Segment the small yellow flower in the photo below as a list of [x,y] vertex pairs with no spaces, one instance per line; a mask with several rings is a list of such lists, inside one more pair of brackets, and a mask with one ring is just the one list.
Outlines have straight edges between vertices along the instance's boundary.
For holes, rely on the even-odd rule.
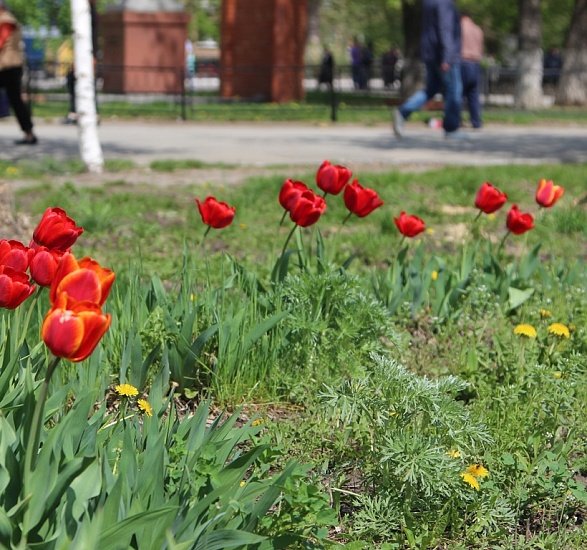
[[258,426],[264,423],[264,420],[262,419],[256,419],[250,424],[254,427]]
[[466,472],[476,477],[486,478],[489,474],[488,470],[481,464],[480,463],[476,463],[469,466],[466,470]]
[[526,337],[527,338],[536,338],[537,334],[536,329],[532,325],[528,324],[518,324],[514,330],[514,334]]
[[398,413],[395,411],[390,411],[389,413],[389,417],[392,417],[397,415]]
[[487,215],[487,219],[493,221],[497,218],[495,214],[493,213],[491,213]]
[[479,491],[479,484],[477,478],[473,475],[469,473],[465,472],[460,474],[460,475],[464,482],[468,483],[471,487],[478,491]]
[[551,317],[551,315],[552,315],[550,311],[546,309],[540,309],[539,312],[540,315],[543,319]]
[[125,384],[127,383],[115,386],[115,390],[120,396],[127,397],[133,397],[139,394],[138,389],[131,385],[132,384]]
[[193,302],[195,301],[195,295],[196,294],[192,293],[190,295],[190,301]]
[[552,375],[556,378],[561,378],[563,377],[563,373],[561,372],[556,372]]
[[430,235],[434,235],[435,234],[435,230],[432,228],[427,228],[426,231],[426,233]]
[[434,281],[436,281],[438,277],[438,273],[435,269],[431,274],[431,279]]
[[8,166],[5,171],[7,176],[15,176],[19,174],[19,170],[17,167],[13,166]]
[[548,332],[559,337],[568,339],[570,336],[570,332],[567,326],[561,323],[552,323],[548,328]]
[[241,487],[245,486],[246,482],[244,480],[240,482],[240,487]]
[[145,414],[150,417],[152,417],[153,413],[152,408],[148,401],[144,399],[140,399],[136,402],[140,410]]
[[243,230],[244,230],[248,227],[247,226],[246,224],[241,222],[240,224],[239,222],[239,228]]
[[449,457],[454,458],[459,458],[461,457],[461,453],[457,450],[451,450],[446,453]]

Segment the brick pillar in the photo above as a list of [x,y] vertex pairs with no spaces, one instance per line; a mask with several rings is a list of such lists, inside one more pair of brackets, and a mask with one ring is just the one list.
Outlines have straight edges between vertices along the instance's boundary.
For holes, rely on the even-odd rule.
[[224,0],[222,4],[221,48],[221,96],[225,98],[236,97],[277,102],[284,102],[303,99],[304,53],[307,19],[307,0]]

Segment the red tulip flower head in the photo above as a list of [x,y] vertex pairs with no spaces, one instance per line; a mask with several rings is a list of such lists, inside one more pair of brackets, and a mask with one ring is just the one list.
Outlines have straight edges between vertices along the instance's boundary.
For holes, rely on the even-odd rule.
[[543,207],[547,208],[551,207],[561,198],[564,193],[564,188],[554,184],[552,180],[541,179],[537,188],[535,197],[538,204]]
[[352,175],[352,172],[344,166],[337,165],[333,165],[327,160],[325,160],[317,171],[316,178],[317,185],[323,192],[335,195],[339,194],[350,180]]
[[292,181],[289,177],[282,186],[279,196],[279,201],[281,205],[285,210],[290,211],[304,191],[309,190],[306,184],[300,181]]
[[487,215],[495,212],[500,209],[507,200],[507,194],[501,192],[488,182],[482,184],[477,193],[475,201],[475,206]]
[[290,217],[293,222],[302,227],[306,227],[312,225],[317,222],[320,217],[326,209],[326,203],[323,198],[316,194],[311,190],[309,189],[303,192],[290,211]]
[[72,246],[83,231],[83,228],[77,227],[74,221],[66,215],[65,211],[60,208],[48,208],[33,233],[33,239],[37,244],[51,249],[55,249],[65,251]]
[[359,217],[365,217],[385,203],[381,200],[377,192],[369,188],[365,188],[359,184],[356,178],[351,184],[347,185],[344,191],[344,201],[346,206],[349,211],[355,214]]
[[34,249],[34,255],[30,262],[30,273],[33,280],[42,287],[50,287],[54,278],[60,261],[65,253],[55,249],[49,249],[45,247],[36,246]]
[[36,287],[31,284],[29,277],[25,272],[15,270],[11,267],[0,264],[0,307],[10,309],[14,309],[24,302],[34,291]]
[[412,215],[408,215],[402,211],[399,218],[394,217],[394,221],[400,233],[406,237],[412,238],[416,236],[425,230],[425,222],[416,216]]
[[507,215],[506,222],[507,229],[512,233],[519,235],[524,233],[534,227],[534,221],[532,215],[528,213],[521,213],[515,203],[510,209]]
[[17,271],[26,272],[29,266],[30,260],[35,252],[19,241],[2,239],[0,242],[0,265],[3,265],[11,267]]
[[197,197],[196,200],[202,220],[205,224],[212,228],[218,229],[228,227],[232,222],[235,215],[235,207],[230,207],[224,202],[219,202],[214,196],[208,196],[202,204]]
[[111,314],[104,315],[99,305],[91,301],[76,301],[63,292],[56,297],[55,302],[45,318],[41,328],[41,337],[53,355],[77,362],[84,360],[93,352],[97,345],[108,329],[111,323]]
[[54,305],[59,295],[65,291],[74,301],[90,301],[102,306],[107,298],[115,278],[115,274],[111,270],[103,268],[93,259],[86,257],[78,261],[71,253],[65,253],[58,264],[50,289],[50,302]]

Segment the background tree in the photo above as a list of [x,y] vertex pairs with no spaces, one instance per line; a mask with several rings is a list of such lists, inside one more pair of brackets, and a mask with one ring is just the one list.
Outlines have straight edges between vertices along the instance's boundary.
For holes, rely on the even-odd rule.
[[564,53],[563,65],[555,97],[556,105],[587,105],[587,41],[585,37],[587,32],[587,0],[575,0],[572,18]]

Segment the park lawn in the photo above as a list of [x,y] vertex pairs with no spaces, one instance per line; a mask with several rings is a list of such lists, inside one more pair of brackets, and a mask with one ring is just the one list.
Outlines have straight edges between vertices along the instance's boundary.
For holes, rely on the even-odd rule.
[[[146,392],[162,368],[169,368],[184,403],[190,405],[208,395],[219,409],[242,407],[244,420],[256,413],[262,441],[283,454],[271,468],[283,468],[290,457],[310,465],[304,490],[291,497],[301,511],[270,525],[277,532],[290,522],[307,527],[306,542],[320,547],[387,548],[579,548],[587,545],[583,526],[586,512],[587,426],[582,408],[587,396],[586,282],[587,220],[583,165],[459,167],[423,171],[354,174],[363,185],[377,190],[386,204],[365,218],[349,218],[341,196],[326,196],[328,208],[318,223],[293,236],[287,279],[271,273],[292,225],[288,218],[280,228],[283,211],[276,199],[285,178],[301,179],[314,188],[315,172],[253,177],[243,185],[224,187],[199,179],[196,166],[193,186],[173,185],[173,172],[168,186],[139,186],[125,183],[124,167],[100,188],[77,187],[75,173],[60,187],[28,165],[17,168],[35,175],[37,185],[17,191],[17,209],[37,219],[48,206],[61,206],[85,230],[74,247],[76,256],[91,255],[118,274],[109,309],[117,319],[103,341],[104,355],[110,359],[98,369],[100,390],[122,380],[121,370],[143,381]],[[206,236],[194,199],[211,195],[236,207],[235,222]],[[476,218],[475,193],[486,180],[508,194],[508,204],[494,215]],[[535,229],[505,238],[505,213],[512,203],[535,216]],[[539,209],[533,197],[538,182],[543,177],[565,187],[565,194],[553,208]],[[428,230],[403,242],[392,219],[402,211],[422,217]],[[129,332],[139,339],[130,366],[124,352]],[[336,521],[330,520],[312,491],[319,491],[336,513]],[[64,369],[61,379],[81,377],[79,369]],[[173,364],[174,352],[183,359]]]

